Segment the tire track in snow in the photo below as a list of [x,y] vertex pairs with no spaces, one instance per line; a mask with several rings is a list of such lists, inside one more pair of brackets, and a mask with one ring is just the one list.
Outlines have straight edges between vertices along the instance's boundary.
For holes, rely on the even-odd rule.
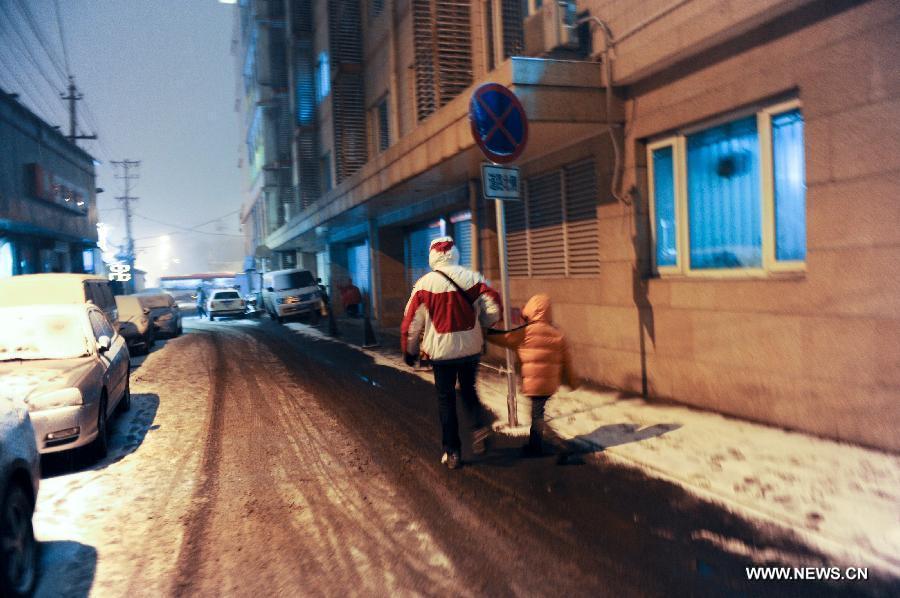
[[206,365],[210,384],[207,398],[208,410],[205,440],[205,448],[200,469],[203,480],[195,489],[191,502],[193,507],[187,518],[184,538],[178,555],[173,595],[193,595],[192,588],[197,574],[203,562],[203,544],[217,494],[219,467],[222,451],[222,429],[224,410],[216,408],[216,403],[220,395],[221,379],[224,361],[221,343],[217,335],[209,335],[212,346],[212,361]]

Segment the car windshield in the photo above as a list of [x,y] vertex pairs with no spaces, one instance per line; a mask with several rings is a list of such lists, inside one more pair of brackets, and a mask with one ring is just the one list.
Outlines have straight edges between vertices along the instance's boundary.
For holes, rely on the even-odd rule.
[[13,308],[0,308],[0,361],[48,359],[65,359],[83,356],[90,353],[89,337],[85,334],[84,311],[66,306],[28,306]]
[[137,296],[130,295],[132,296],[116,296],[116,303],[118,310],[120,320],[125,321],[131,320],[136,318],[139,319],[143,314],[143,306]]
[[230,299],[238,299],[240,298],[239,294],[235,291],[222,291],[214,294],[213,299],[221,300]]
[[137,296],[141,304],[145,307],[152,309],[168,307],[173,304],[172,297],[167,294],[143,294]]
[[273,280],[273,286],[276,291],[280,291],[308,287],[317,285],[309,271],[299,271],[274,275]]

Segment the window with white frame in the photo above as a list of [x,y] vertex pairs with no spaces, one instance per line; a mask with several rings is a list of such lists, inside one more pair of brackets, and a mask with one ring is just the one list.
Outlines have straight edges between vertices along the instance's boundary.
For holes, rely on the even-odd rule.
[[804,269],[806,253],[806,196],[803,119],[799,101],[793,101],[768,107],[756,113],[660,139],[648,145],[651,221],[655,269],[659,275],[750,274]]

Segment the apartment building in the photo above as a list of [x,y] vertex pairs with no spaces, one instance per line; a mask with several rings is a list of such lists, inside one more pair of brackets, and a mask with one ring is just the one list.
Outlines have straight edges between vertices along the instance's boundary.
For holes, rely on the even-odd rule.
[[896,142],[900,110],[900,6],[888,0],[763,0],[738,4],[724,0],[593,0],[562,2],[486,0],[286,1],[292,20],[289,46],[309,60],[293,66],[295,115],[293,158],[294,187],[309,183],[307,194],[296,194],[298,211],[268,227],[261,238],[283,264],[302,263],[335,280],[349,277],[369,294],[372,312],[382,327],[398,326],[410,286],[427,268],[427,241],[443,232],[455,236],[468,264],[498,278],[494,209],[480,196],[480,155],[470,135],[467,111],[472,90],[486,82],[500,82],[515,91],[530,115],[529,145],[519,161],[526,198],[506,209],[512,305],[521,305],[535,291],[552,295],[556,322],[571,339],[577,370],[588,379],[635,394],[674,400],[705,409],[890,450],[900,450],[900,440],[888,423],[899,417],[898,281],[889,274],[898,257],[897,203],[900,157]]
[[49,272],[92,273],[103,270],[97,245],[98,235],[94,160],[90,155],[65,138],[58,129],[45,122],[20,103],[17,97],[0,89],[0,183],[0,278],[14,275]]

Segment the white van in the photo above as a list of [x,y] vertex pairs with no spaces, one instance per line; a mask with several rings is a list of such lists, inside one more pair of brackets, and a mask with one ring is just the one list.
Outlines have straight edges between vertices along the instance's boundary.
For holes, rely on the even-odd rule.
[[321,294],[315,278],[310,271],[299,269],[286,269],[268,272],[263,275],[263,306],[272,318],[280,322],[286,317],[305,314],[310,314],[317,318],[320,312]]
[[46,304],[71,304],[92,303],[102,310],[115,330],[119,329],[118,308],[108,279],[91,274],[59,273],[43,273],[41,274],[19,275],[0,280],[0,307]]

